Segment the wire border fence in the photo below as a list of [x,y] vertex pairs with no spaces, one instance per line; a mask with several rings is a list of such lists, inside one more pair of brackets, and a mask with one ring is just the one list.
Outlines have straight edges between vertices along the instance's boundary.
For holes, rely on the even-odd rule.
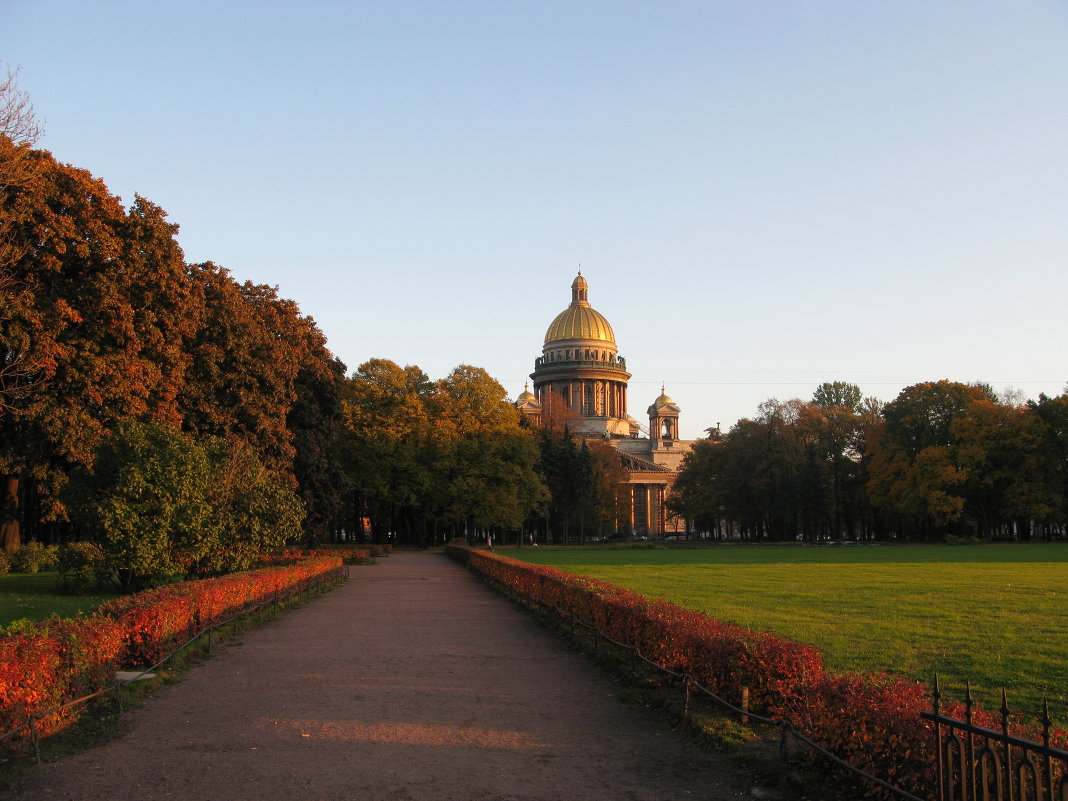
[[788,752],[788,737],[792,737],[796,743],[819,754],[862,780],[872,783],[906,801],[928,801],[856,767],[812,740],[785,719],[765,717],[734,705],[703,686],[688,674],[672,670],[644,656],[636,647],[617,641],[599,628],[578,618],[574,613],[550,603],[515,592],[512,588],[488,575],[478,571],[478,575],[504,593],[552,612],[559,618],[581,626],[603,640],[631,654],[639,660],[660,672],[682,681],[685,690],[684,717],[688,708],[692,690],[696,690],[724,708],[740,716],[744,722],[753,721],[780,728],[779,754],[785,764]]
[[208,653],[212,652],[212,633],[217,629],[253,615],[259,615],[267,608],[316,589],[321,594],[326,583],[332,584],[349,577],[348,565],[342,565],[308,579],[301,580],[287,589],[273,592],[257,603],[244,607],[228,618],[205,627],[178,645],[158,662],[125,679],[115,678],[112,683],[93,692],[43,711],[29,715],[25,721],[9,731],[0,734],[0,744],[6,743],[28,727],[36,763],[41,765],[40,735],[37,729],[37,721],[111,693],[115,694],[119,712],[123,712],[123,701],[122,688],[155,672],[169,661],[173,661],[181,652],[206,635]]

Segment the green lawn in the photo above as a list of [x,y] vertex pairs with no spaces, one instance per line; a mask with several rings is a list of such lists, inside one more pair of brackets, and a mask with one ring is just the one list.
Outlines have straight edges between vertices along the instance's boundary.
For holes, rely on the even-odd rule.
[[118,596],[117,594],[84,596],[62,595],[57,588],[58,574],[53,571],[34,574],[20,574],[12,573],[0,575],[0,627],[5,626],[18,619],[43,620],[54,612],[63,617],[71,617],[80,611],[89,613],[104,601]]
[[549,548],[505,550],[509,556],[591,576],[760,630],[770,631],[821,647],[830,666],[840,669],[899,672],[928,683],[936,672],[943,678],[943,690],[957,694],[969,679],[986,705],[1000,707],[999,687],[1008,689],[1010,706],[1037,713],[1043,697],[1049,697],[1053,718],[1068,723],[1068,545],[1027,545],[959,546],[859,546],[829,547],[732,545],[703,548]]

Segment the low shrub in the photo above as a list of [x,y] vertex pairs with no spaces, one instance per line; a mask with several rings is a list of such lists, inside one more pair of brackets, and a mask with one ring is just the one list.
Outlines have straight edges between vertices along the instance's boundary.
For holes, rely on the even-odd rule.
[[102,587],[107,581],[104,552],[97,544],[90,542],[72,542],[59,547],[57,564],[60,575],[60,590],[70,594],[87,594]]
[[[23,627],[20,632],[0,638],[0,734],[5,734],[25,722],[30,715],[47,713],[36,723],[38,734],[49,734],[61,729],[76,717],[77,709],[55,710],[61,705],[95,691],[110,681],[117,666],[122,644],[122,630],[116,622],[102,617],[63,619],[57,618]],[[23,738],[31,735],[27,728],[19,732]]]
[[58,547],[53,545],[46,545],[36,541],[31,541],[21,546],[12,556],[12,569],[16,572],[31,574],[40,572],[47,568],[55,566],[58,560]]
[[0,547],[0,575],[6,574],[10,571],[11,565],[11,559],[7,551]]

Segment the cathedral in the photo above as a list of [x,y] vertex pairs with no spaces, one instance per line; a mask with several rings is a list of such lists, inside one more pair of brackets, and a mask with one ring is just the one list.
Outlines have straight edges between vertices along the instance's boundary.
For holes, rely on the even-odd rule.
[[553,320],[546,331],[541,355],[535,359],[532,393],[529,384],[516,401],[517,408],[539,426],[558,419],[583,436],[605,438],[617,451],[631,487],[631,528],[633,535],[658,537],[686,532],[686,521],[669,515],[664,502],[692,443],[678,439],[680,409],[664,390],[648,409],[647,430],[628,414],[627,395],[629,374],[625,360],[618,352],[614,331],[606,318],[589,305],[588,283],[580,271],[571,286],[572,303]]

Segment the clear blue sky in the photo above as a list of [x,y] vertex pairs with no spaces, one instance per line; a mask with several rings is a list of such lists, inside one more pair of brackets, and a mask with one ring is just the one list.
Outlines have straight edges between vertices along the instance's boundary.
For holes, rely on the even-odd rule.
[[170,212],[188,261],[214,260],[242,279],[275,285],[317,321],[350,370],[372,356],[419,365],[434,379],[461,362],[484,366],[514,396],[521,391],[550,320],[570,301],[570,284],[580,261],[593,305],[611,321],[631,373],[630,411],[640,422],[663,382],[682,409],[683,436],[748,416],[767,398],[808,398],[821,381],[846,380],[887,401],[910,383],[947,378],[1059,395],[1068,377],[1068,2],[1007,1],[587,2],[333,2],[0,0],[0,61],[23,68],[19,80],[47,125],[41,146],[100,177],[129,204],[139,192]]

